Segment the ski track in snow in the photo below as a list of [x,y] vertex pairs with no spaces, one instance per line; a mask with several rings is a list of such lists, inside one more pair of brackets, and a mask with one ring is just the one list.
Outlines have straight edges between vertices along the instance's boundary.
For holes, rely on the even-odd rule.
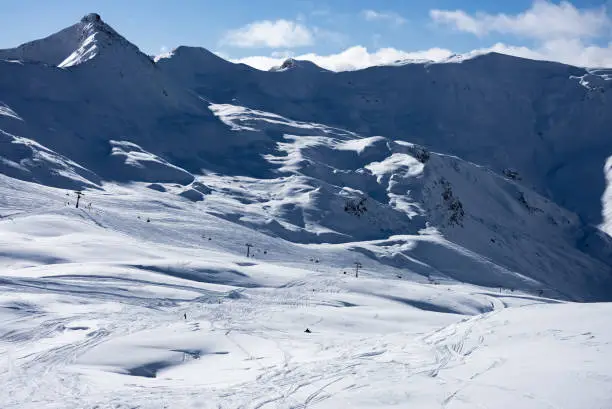
[[[269,180],[214,176],[199,176],[199,184],[210,190],[202,204],[186,200],[173,184],[159,184],[159,191],[138,183],[127,185],[105,184],[102,190],[86,190],[81,208],[75,210],[73,193],[0,176],[0,363],[0,380],[5,387],[0,392],[2,408],[251,408],[424,407],[482,407],[488,399],[521,401],[525,408],[558,407],[565,399],[502,379],[488,381],[492,375],[521,373],[520,358],[507,356],[497,345],[504,345],[506,333],[520,329],[525,320],[538,323],[526,333],[536,346],[541,332],[555,335],[552,351],[564,338],[542,329],[537,307],[558,308],[574,305],[517,290],[512,292],[463,283],[441,272],[448,271],[470,280],[486,273],[511,287],[518,281],[530,289],[534,280],[503,268],[433,232],[370,240],[312,244],[302,237],[327,228],[324,220],[304,222],[301,244],[259,231],[258,218],[271,202],[295,200],[304,210],[326,204],[327,197],[300,196],[308,180],[301,175]],[[393,155],[389,161],[372,162],[379,182],[403,166],[408,180],[424,170],[415,160]],[[304,137],[297,145],[284,147],[301,156],[301,145],[340,143],[341,150],[362,152],[385,138],[348,142],[333,139]],[[589,345],[588,331],[567,335],[572,347],[586,348],[600,362],[612,354],[608,344]],[[584,369],[594,375],[572,390],[603,388],[612,377],[606,368]],[[417,273],[380,262],[386,257],[401,254],[427,273]],[[351,272],[357,259],[366,267],[357,279]],[[531,370],[537,373],[547,366],[536,356]],[[566,368],[559,368],[561,384],[574,375]],[[253,257],[244,258],[245,243],[254,243]],[[588,312],[568,322],[569,327],[581,324]],[[577,368],[593,366],[587,358],[574,363]],[[417,253],[422,243],[435,245],[429,252]],[[605,402],[605,393],[594,394],[593,403]],[[549,318],[563,324],[564,311]],[[299,224],[281,209],[278,216]],[[351,224],[331,224],[341,232]],[[496,322],[506,314],[512,324]],[[604,331],[598,338],[611,339]],[[246,216],[234,219],[233,212]]]
[[[109,185],[106,192],[89,194],[97,207],[92,210],[49,205],[49,200],[64,199],[63,191],[20,185],[21,193],[6,201],[3,212],[12,214],[0,221],[3,234],[2,250],[22,242],[12,259],[4,252],[0,285],[0,371],[2,408],[256,408],[419,407],[489,407],[485,400],[520,401],[526,407],[569,407],[549,393],[508,381],[508,374],[519,374],[521,358],[509,356],[503,342],[515,336],[532,337],[530,346],[545,356],[536,342],[540,336],[554,347],[586,349],[588,357],[580,363],[588,368],[591,357],[610,357],[610,338],[604,330],[574,330],[588,314],[608,314],[607,305],[581,306],[529,295],[457,283],[435,285],[394,278],[393,268],[380,264],[377,271],[365,269],[358,279],[325,262],[333,260],[350,268],[355,254],[348,245],[315,246],[322,263],[312,264],[313,248],[268,238],[269,255],[246,259],[242,253],[245,240],[257,243],[267,236],[219,218],[189,212],[167,214],[164,205],[151,200],[158,194],[146,189],[118,196]],[[584,370],[593,375],[576,388],[609,386],[612,374],[599,367]],[[202,231],[210,232],[215,241],[193,242]],[[175,196],[173,208],[184,208],[181,197]],[[534,357],[532,370],[542,370],[542,364]],[[594,394],[593,403],[604,402],[606,396]],[[150,223],[136,216],[147,214],[153,219]],[[502,381],[490,377],[505,374]]]
[[[610,299],[611,240],[591,225],[603,211],[602,229],[610,232],[612,169],[606,140],[609,70],[590,70],[493,54],[452,57],[443,63],[408,62],[335,75],[304,61],[291,60],[269,73],[230,63],[203,49],[182,46],[155,62],[94,14],[45,39],[0,52],[0,240],[0,409],[314,408],[486,408],[557,409],[612,408],[612,336],[610,303],[570,303]],[[75,189],[84,190],[80,208],[75,209]]]

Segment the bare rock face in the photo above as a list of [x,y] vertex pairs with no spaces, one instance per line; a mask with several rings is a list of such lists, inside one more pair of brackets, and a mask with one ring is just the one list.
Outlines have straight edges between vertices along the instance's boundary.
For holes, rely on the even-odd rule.
[[442,180],[442,184],[444,189],[442,193],[442,198],[447,207],[449,212],[449,216],[448,221],[451,226],[457,225],[462,226],[463,219],[465,214],[462,202],[458,198],[454,196],[450,183],[446,180]]
[[81,22],[85,23],[102,22],[101,17],[99,14],[95,13],[91,13],[86,15],[81,19]]

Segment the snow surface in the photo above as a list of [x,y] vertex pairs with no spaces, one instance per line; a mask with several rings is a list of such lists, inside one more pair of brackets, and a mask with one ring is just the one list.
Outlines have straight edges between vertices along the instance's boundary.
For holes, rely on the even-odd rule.
[[[443,64],[411,62],[347,73],[332,73],[293,59],[280,69],[268,73],[226,61],[202,48],[180,47],[153,62],[94,13],[48,38],[0,52],[0,380],[0,407],[5,408],[505,408],[612,408],[612,330],[607,326],[612,309],[611,172],[607,106],[610,70],[589,70],[492,54],[452,59]],[[77,209],[75,189],[83,193]]]
[[[389,407],[522,407],[604,408],[610,405],[612,334],[606,319],[612,311],[609,304],[572,304],[517,291],[492,289],[451,281],[430,284],[411,272],[372,261],[347,245],[299,245],[246,228],[224,218],[210,215],[179,196],[148,189],[145,185],[105,186],[105,191],[86,191],[81,209],[66,205],[65,191],[0,176],[2,231],[1,239],[0,352],[1,406],[5,408],[164,407],[188,408]],[[358,278],[353,276],[352,263],[360,259],[364,266]],[[252,258],[245,258],[245,242],[255,243]]]

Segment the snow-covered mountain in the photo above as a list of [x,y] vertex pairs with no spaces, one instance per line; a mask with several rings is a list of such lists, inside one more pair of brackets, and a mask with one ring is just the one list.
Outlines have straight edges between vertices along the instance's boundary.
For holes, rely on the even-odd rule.
[[[6,357],[12,369],[0,376],[8,392],[0,397],[1,407],[26,407],[30,395],[38,397],[31,407],[87,407],[106,403],[112,393],[119,407],[159,407],[159,394],[141,395],[161,385],[168,400],[183,407],[227,403],[226,407],[302,407],[352,401],[359,407],[482,401],[492,395],[503,408],[510,390],[519,390],[526,407],[554,400],[551,388],[535,399],[521,381],[497,393],[465,392],[467,383],[485,373],[510,375],[521,368],[512,357],[500,356],[505,337],[522,338],[520,324],[537,333],[538,316],[551,321],[550,334],[533,358],[550,356],[560,338],[574,337],[558,350],[569,356],[577,348],[594,347],[583,361],[577,354],[572,362],[599,376],[576,385],[571,373],[557,375],[556,381],[595,391],[609,387],[610,369],[592,365],[609,359],[610,331],[588,331],[586,316],[609,313],[607,305],[578,307],[571,302],[612,300],[612,261],[610,175],[609,72],[489,54],[437,63],[414,61],[335,74],[308,62],[290,59],[271,72],[231,63],[204,49],[183,46],[152,60],[93,13],[78,23],[51,36],[0,53],[0,285],[6,290],[0,301],[0,358]],[[326,334],[315,343],[324,360],[313,359],[308,340],[287,335],[301,324]],[[411,393],[382,387],[383,381],[409,376],[419,384]],[[182,381],[189,395],[205,388],[213,397],[203,404],[175,391]],[[201,365],[220,365],[219,379],[201,376]],[[74,189],[85,192],[79,209],[74,208]],[[590,408],[610,398],[593,392]],[[27,380],[44,373],[43,380],[32,390]],[[532,369],[536,381],[543,370],[535,360]],[[175,324],[180,311],[193,321]],[[359,277],[353,277],[355,264],[363,266]],[[93,386],[100,394],[80,393]]]
[[328,72],[328,70],[322,68],[310,61],[304,60],[298,60],[290,58],[286,60],[280,66],[271,68],[269,71],[274,72],[281,72],[293,70],[299,70],[303,76],[305,71],[324,72]]
[[[610,104],[610,83],[605,74],[556,63],[527,60],[500,54],[491,53],[456,62],[411,64],[391,67],[377,67],[351,72],[332,73],[313,70],[298,79],[255,70],[229,69],[219,76],[208,76],[206,65],[191,66],[197,76],[181,75],[184,85],[207,96],[218,103],[229,103],[234,100],[251,107],[306,121],[313,121],[341,127],[368,135],[383,135],[416,143],[490,167],[500,173],[508,167],[519,171],[525,183],[559,203],[580,214],[588,223],[601,223],[600,199],[605,188],[602,169],[612,144],[607,136],[612,120],[607,114]],[[170,65],[160,64],[160,69],[174,75],[177,66],[190,67],[177,61]]]
[[[26,62],[35,62],[62,67],[68,67],[77,65],[96,57],[105,59],[107,64],[111,58],[123,58],[129,55],[135,55],[139,54],[137,47],[129,42],[103,21],[99,15],[94,12],[85,16],[77,23],[45,38],[23,44],[13,49],[0,50],[0,59],[9,60],[16,60]],[[124,55],[116,55],[123,49],[127,50]]]

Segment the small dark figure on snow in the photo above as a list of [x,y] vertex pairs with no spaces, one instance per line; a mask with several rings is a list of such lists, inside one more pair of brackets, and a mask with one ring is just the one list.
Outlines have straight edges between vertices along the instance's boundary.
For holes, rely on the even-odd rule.
[[310,328],[305,328],[307,329],[303,332],[307,333],[311,333],[312,332],[308,329]]
[[186,313],[184,313],[184,318],[186,321],[187,318]]

